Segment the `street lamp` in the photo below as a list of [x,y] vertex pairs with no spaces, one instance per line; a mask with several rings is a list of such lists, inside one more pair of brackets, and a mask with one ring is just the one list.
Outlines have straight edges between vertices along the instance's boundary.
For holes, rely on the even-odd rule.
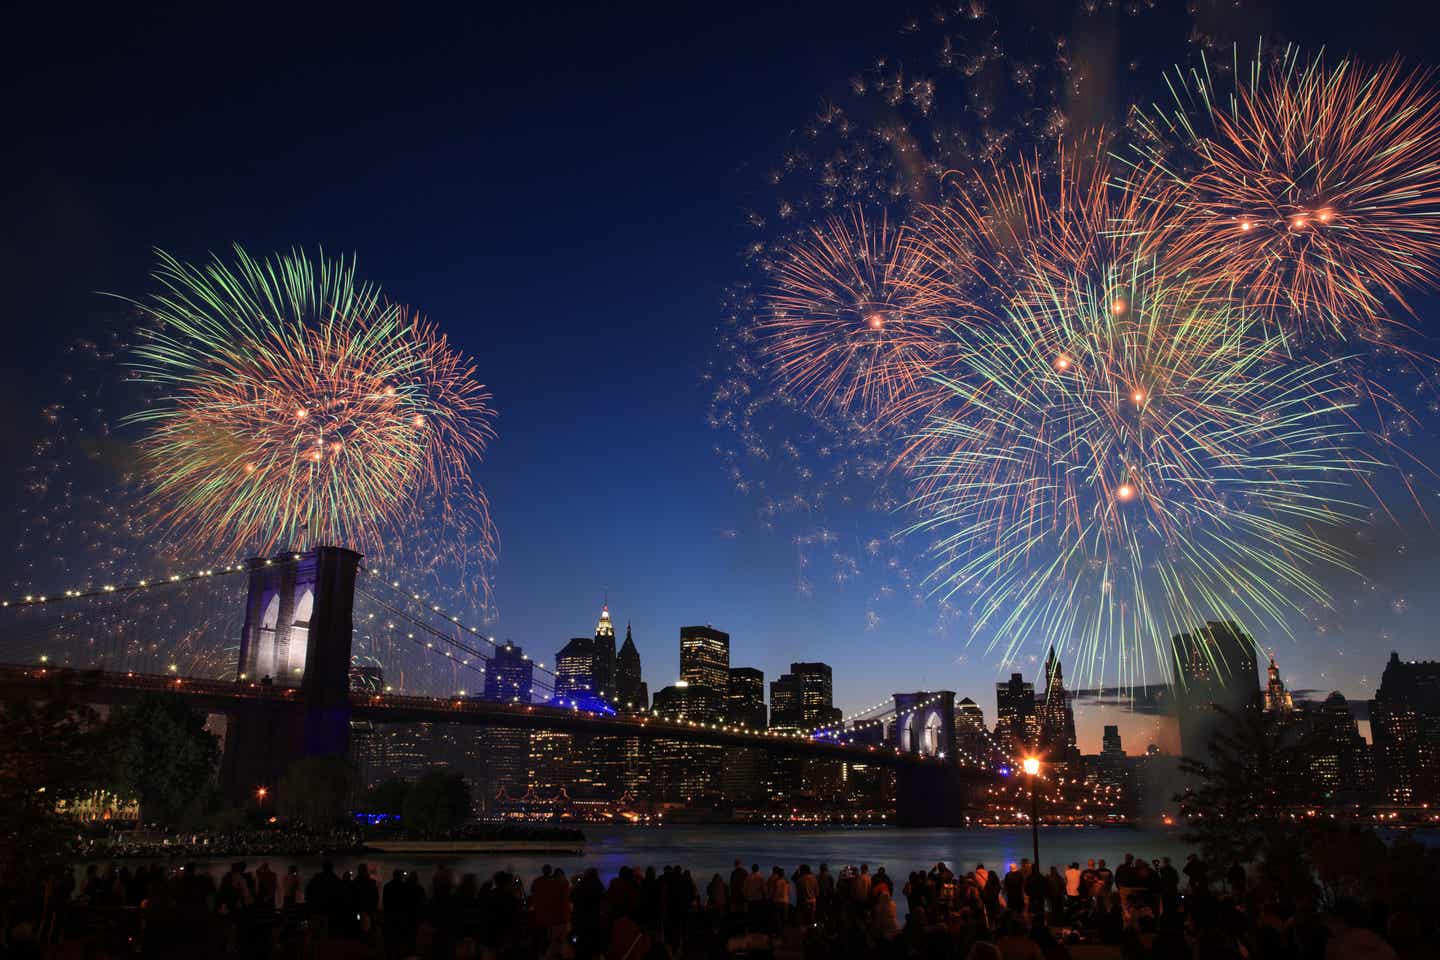
[[256,789],[257,807],[263,807],[263,803],[268,794],[268,788],[264,786],[261,786]]
[[1040,762],[1038,758],[1031,756],[1023,759],[1022,766],[1029,780],[1031,795],[1031,815],[1034,872],[1038,875],[1040,870],[1038,820],[1038,804],[1037,777],[1040,767]]

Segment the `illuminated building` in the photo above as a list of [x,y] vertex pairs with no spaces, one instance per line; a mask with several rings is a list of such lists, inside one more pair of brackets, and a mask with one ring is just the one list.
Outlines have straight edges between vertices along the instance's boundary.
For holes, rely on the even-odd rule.
[[1038,722],[1033,684],[1023,681],[1021,673],[1012,673],[1009,682],[996,683],[997,717],[995,736],[1006,756],[1016,757],[1031,749],[1038,739]]
[[1097,768],[1097,778],[1102,785],[1118,790],[1124,790],[1129,782],[1129,764],[1118,729],[1118,725],[1105,725],[1103,729],[1101,752],[1098,757]]
[[542,795],[553,795],[562,790],[568,793],[574,789],[579,765],[576,755],[575,737],[569,733],[547,730],[530,731],[528,742],[526,788]]
[[1370,703],[1370,715],[1376,773],[1382,801],[1400,804],[1434,802],[1440,795],[1440,661],[1402,661],[1393,651],[1382,675],[1381,683]]
[[616,698],[616,672],[617,658],[615,632],[610,616],[607,604],[603,604],[594,635],[594,688],[604,697],[612,701]]
[[764,729],[767,725],[767,716],[765,700],[764,675],[759,669],[748,667],[733,667],[729,672],[726,721],[732,724],[740,724],[752,729]]
[[1264,696],[1264,711],[1273,717],[1280,718],[1293,713],[1295,709],[1292,696],[1285,686],[1283,681],[1280,677],[1277,662],[1272,654],[1269,658],[1267,670],[1267,685]]
[[[654,801],[670,803],[690,803],[712,793],[718,784],[723,758],[723,747],[664,738],[657,738],[651,742],[650,792]],[[709,710],[710,698],[702,691],[696,690],[684,679],[655,693],[653,710],[667,718],[705,722],[696,709]]]
[[680,679],[687,684],[686,704],[692,718],[704,722],[716,722],[722,718],[729,685],[729,634],[707,626],[683,626],[680,631]]
[[968,697],[964,697],[955,706],[955,738],[958,747],[971,756],[976,757],[986,756],[990,739],[989,732],[986,728],[982,707]]
[[795,662],[790,665],[790,671],[771,683],[770,724],[772,728],[806,732],[838,723],[841,718],[840,712],[833,707],[832,669],[828,664],[817,662]]
[[534,676],[534,664],[524,654],[522,648],[507,640],[503,645],[497,645],[493,656],[486,667],[483,698],[492,701],[517,701],[523,703],[532,703]]
[[1182,755],[1202,760],[1209,760],[1211,738],[1244,714],[1258,710],[1261,704],[1255,641],[1233,622],[1212,622],[1190,633],[1178,635],[1172,639],[1172,687],[1178,722]]
[[770,709],[769,727],[776,730],[787,731],[799,731],[803,726],[803,700],[801,684],[798,677],[788,672],[770,684]]
[[[770,760],[765,751],[753,748],[726,748],[724,756],[720,788],[726,797],[738,804],[762,804],[766,797],[766,785],[770,768]],[[732,667],[729,672],[729,685],[726,709],[726,722],[733,724],[740,724],[751,729],[763,729],[767,727],[764,674],[761,670],[750,667]]]
[[1076,737],[1074,713],[1071,699],[1064,686],[1062,668],[1052,645],[1046,660],[1045,667],[1046,684],[1044,698],[1037,706],[1038,743],[1041,750],[1050,762],[1076,762],[1079,758]]
[[1310,773],[1315,788],[1325,799],[1352,802],[1364,800],[1370,796],[1374,775],[1370,751],[1359,731],[1346,698],[1338,691],[1334,691],[1325,700],[1308,711],[1308,728],[1305,735],[1306,754],[1310,759]]

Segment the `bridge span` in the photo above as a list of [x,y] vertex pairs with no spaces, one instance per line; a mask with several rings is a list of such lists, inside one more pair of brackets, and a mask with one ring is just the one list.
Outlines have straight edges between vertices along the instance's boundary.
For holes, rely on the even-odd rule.
[[[736,724],[663,717],[647,711],[609,713],[546,703],[356,691],[351,688],[353,618],[360,554],[338,547],[320,546],[301,554],[247,560],[248,593],[234,681],[40,664],[0,664],[0,697],[67,701],[91,704],[127,704],[154,692],[179,696],[198,710],[227,715],[220,789],[233,801],[242,804],[258,784],[275,784],[294,761],[307,756],[349,756],[351,722],[455,724],[672,741],[762,750],[775,755],[894,769],[898,824],[918,826],[960,825],[974,787],[996,782],[996,768],[957,749],[953,692],[895,693],[893,733],[870,724],[871,742],[857,742],[856,731],[835,730],[813,734],[752,729]],[[455,643],[462,657],[484,654],[432,630],[436,642]]]

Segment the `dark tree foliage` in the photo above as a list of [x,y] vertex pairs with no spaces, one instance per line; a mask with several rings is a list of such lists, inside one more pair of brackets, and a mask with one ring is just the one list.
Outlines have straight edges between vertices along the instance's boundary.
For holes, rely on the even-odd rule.
[[204,729],[205,719],[178,697],[151,693],[133,706],[114,709],[107,725],[107,781],[116,793],[138,798],[144,821],[172,824],[205,796],[219,758],[218,738]]
[[305,757],[292,763],[281,779],[277,789],[277,809],[282,816],[314,828],[330,827],[348,819],[350,801],[355,794],[357,778],[354,768],[340,756]]
[[402,779],[389,779],[378,784],[367,791],[362,801],[363,809],[370,813],[398,816],[402,815],[405,801],[412,785]]
[[0,887],[18,878],[31,877],[64,861],[74,829],[72,824],[56,812],[56,802],[74,800],[89,794],[101,784],[97,775],[103,746],[97,716],[91,708],[58,702],[17,701],[0,704]]
[[1291,813],[1308,799],[1308,756],[1292,736],[1254,710],[1238,714],[1222,711],[1228,719],[1211,739],[1208,759],[1184,757],[1180,768],[1194,786],[1176,797],[1188,825],[1183,841],[1200,847],[1202,857],[1213,864],[1262,860],[1273,846],[1291,846],[1297,831]]
[[442,835],[459,827],[470,819],[472,808],[469,788],[463,775],[437,770],[425,774],[411,786],[404,800],[402,822],[407,832],[415,835],[430,836]]

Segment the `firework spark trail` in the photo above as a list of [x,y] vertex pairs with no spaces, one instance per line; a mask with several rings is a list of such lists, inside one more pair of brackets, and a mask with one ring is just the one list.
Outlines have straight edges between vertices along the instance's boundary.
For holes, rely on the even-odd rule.
[[258,262],[237,248],[234,266],[215,260],[198,268],[162,253],[156,276],[163,290],[138,306],[156,325],[133,351],[134,377],[158,390],[159,399],[127,420],[139,429],[146,508],[166,537],[218,555],[244,551],[263,553],[309,541],[339,543],[382,558],[404,555],[424,534],[413,529],[419,517],[438,521],[444,535],[426,550],[472,552],[468,558],[486,567],[494,557],[494,533],[483,492],[473,482],[473,471],[492,433],[488,394],[475,379],[473,363],[453,350],[433,326],[354,278],[354,264],[294,254]]
[[1248,304],[1291,330],[1313,326],[1343,336],[1376,337],[1389,322],[1387,300],[1408,311],[1407,290],[1431,284],[1440,258],[1440,106],[1432,71],[1414,69],[1397,61],[1371,70],[1345,59],[1331,66],[1320,56],[1306,60],[1292,47],[1273,63],[1235,64],[1235,76],[1249,75],[1229,94],[1212,78],[1208,63],[1170,79],[1174,104],[1135,115],[1141,137],[1132,169],[1139,178],[1161,173],[1170,188],[1152,193],[1152,201],[1173,218],[1167,252],[1172,268],[1187,271],[1207,284],[1230,284]]
[[[1007,659],[1037,637],[1075,651],[1082,678],[1117,675],[1127,683],[1166,663],[1168,638],[1212,618],[1284,625],[1300,601],[1327,602],[1315,568],[1345,566],[1345,555],[1324,538],[1323,529],[1355,518],[1362,511],[1346,499],[1352,481],[1373,466],[1354,449],[1363,438],[1345,419],[1350,401],[1338,365],[1286,360],[1282,341],[1234,308],[1169,281],[1146,259],[1111,266],[1100,284],[1085,276],[1048,288],[1048,302],[1022,302],[957,356],[954,372],[941,382],[964,417],[939,417],[926,426],[927,452],[917,464],[919,518],[911,529],[935,536],[937,568],[930,579],[942,595],[969,594],[977,613],[975,629],[991,633]],[[1118,310],[1116,290],[1127,292]]]
[[917,257],[914,246],[904,241],[904,231],[882,214],[875,223],[856,207],[846,215],[828,218],[790,246],[776,268],[757,330],[762,356],[788,392],[810,407],[825,412],[869,418],[892,418],[921,383],[941,341],[938,334],[944,321],[939,309],[938,273]]

